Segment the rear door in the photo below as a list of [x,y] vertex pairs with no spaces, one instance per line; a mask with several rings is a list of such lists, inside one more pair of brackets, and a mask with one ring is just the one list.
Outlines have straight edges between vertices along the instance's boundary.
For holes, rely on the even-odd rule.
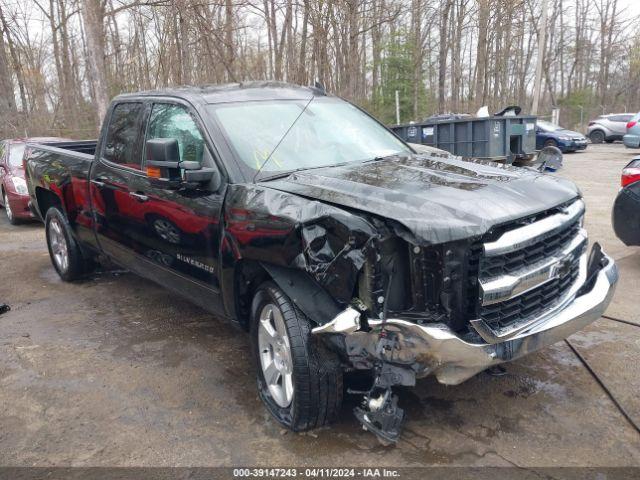
[[143,233],[144,222],[138,199],[133,195],[139,183],[145,176],[142,170],[142,148],[144,129],[149,107],[148,103],[140,101],[119,102],[113,105],[108,116],[108,125],[95,160],[91,168],[90,187],[92,206],[95,218],[97,240],[102,250],[115,261],[135,270],[135,253],[137,240]]
[[626,125],[630,120],[634,116],[631,114],[625,114],[621,115],[616,115],[609,117],[612,126],[612,130],[615,135],[623,136],[626,132]]

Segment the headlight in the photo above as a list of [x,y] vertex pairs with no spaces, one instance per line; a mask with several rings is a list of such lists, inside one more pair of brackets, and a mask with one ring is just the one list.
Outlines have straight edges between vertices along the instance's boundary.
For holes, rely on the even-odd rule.
[[560,136],[558,137],[560,140],[567,141],[571,140],[571,137],[565,136]]
[[15,191],[19,194],[24,195],[28,194],[28,190],[27,187],[26,182],[24,179],[17,177],[12,177],[11,181],[12,181]]

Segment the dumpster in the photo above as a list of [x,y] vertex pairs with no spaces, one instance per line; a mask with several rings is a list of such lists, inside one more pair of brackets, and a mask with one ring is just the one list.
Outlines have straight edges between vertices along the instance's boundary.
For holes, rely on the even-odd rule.
[[467,117],[438,118],[428,119],[422,122],[394,125],[390,127],[402,140],[411,143],[417,143],[445,150],[455,155],[466,157],[479,158],[505,162],[511,164],[515,160],[527,160],[532,159],[536,151],[536,116],[517,115],[515,116]]

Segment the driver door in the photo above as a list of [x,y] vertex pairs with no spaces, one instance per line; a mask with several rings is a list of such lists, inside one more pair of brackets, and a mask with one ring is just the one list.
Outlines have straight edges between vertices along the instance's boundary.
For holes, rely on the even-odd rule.
[[[208,185],[169,187],[151,176],[146,176],[138,179],[134,193],[137,199],[140,218],[144,219],[147,233],[139,239],[140,253],[147,260],[155,278],[171,283],[173,288],[188,296],[197,303],[205,302],[208,310],[221,308],[218,271],[219,263],[220,220],[224,195],[224,185],[214,192]],[[215,166],[211,150],[204,139],[197,114],[183,103],[152,103],[144,141],[155,139],[174,139],[178,142],[180,162],[196,162],[204,167]],[[143,156],[145,163],[150,159],[146,147]],[[212,303],[212,293],[218,301]]]

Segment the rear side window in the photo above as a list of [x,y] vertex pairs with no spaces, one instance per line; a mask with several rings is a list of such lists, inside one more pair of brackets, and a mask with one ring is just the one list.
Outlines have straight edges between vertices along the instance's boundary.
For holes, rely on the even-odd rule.
[[149,121],[146,140],[160,138],[176,139],[179,145],[180,161],[195,161],[201,163],[205,149],[205,142],[195,121],[187,109],[179,105],[169,104],[154,104]]
[[115,106],[112,113],[102,154],[102,158],[110,162],[127,167],[137,169],[141,169],[142,158],[141,151],[141,144],[144,108],[142,103],[122,103]]
[[630,121],[633,116],[633,115],[628,114],[630,115],[617,115],[609,117],[609,120],[615,122],[625,123],[629,121]]

